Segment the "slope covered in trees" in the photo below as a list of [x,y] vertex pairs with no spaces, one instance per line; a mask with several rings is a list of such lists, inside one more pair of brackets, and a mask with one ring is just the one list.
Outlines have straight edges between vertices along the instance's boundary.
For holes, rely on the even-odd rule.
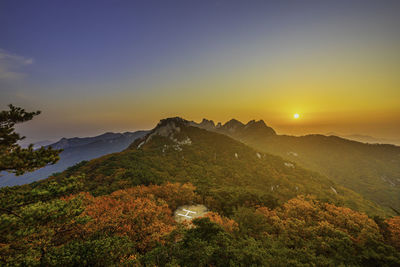
[[336,183],[354,191],[382,206],[389,210],[400,211],[400,147],[392,145],[376,144],[367,144],[349,140],[335,136],[313,135],[299,136],[277,135],[274,130],[262,121],[251,121],[245,124],[233,119],[224,124],[215,125],[213,121],[204,119],[201,123],[192,122],[191,125],[230,136],[258,150],[280,156],[286,160],[295,162],[304,168],[318,172],[330,178]]
[[[312,264],[334,265],[347,264],[362,266],[373,265],[400,265],[398,230],[399,218],[384,217],[387,213],[350,190],[337,185],[323,176],[306,170],[277,156],[261,153],[227,136],[190,126],[187,121],[177,118],[162,120],[158,126],[145,137],[136,141],[125,151],[78,164],[62,173],[45,180],[22,186],[0,188],[0,260],[3,265],[94,266],[126,265],[151,266],[190,266],[269,265],[280,266]],[[175,223],[173,213],[178,206],[203,203],[211,211],[204,218],[194,220],[192,225]]]
[[162,120],[157,127],[145,137],[137,140],[125,151],[108,155],[76,166],[56,176],[42,182],[10,189],[4,191],[40,189],[44,184],[53,183],[63,183],[70,175],[83,177],[79,181],[81,191],[87,191],[97,195],[108,194],[116,190],[142,184],[159,184],[166,181],[183,183],[190,182],[194,184],[203,198],[224,199],[227,205],[216,207],[225,214],[229,214],[239,205],[245,201],[268,206],[272,208],[285,201],[300,194],[312,194],[323,200],[373,214],[385,214],[380,208],[350,190],[337,185],[325,177],[306,170],[293,163],[285,161],[279,157],[259,152],[229,137],[190,126],[187,121],[177,118]]
[[400,147],[392,145],[372,144],[366,144],[333,136],[314,135],[310,135],[299,137],[279,135],[274,136],[244,137],[239,139],[252,147],[256,147],[262,151],[280,156],[288,160],[293,161],[304,167],[318,172],[327,176],[337,183],[363,195],[366,198],[385,207],[394,209],[400,212]]
[[[392,266],[400,264],[399,230],[400,226],[400,217],[373,220],[366,215],[349,209],[318,201],[313,197],[298,196],[273,209],[263,206],[244,203],[227,218],[216,211],[208,213],[203,217],[184,224],[176,223],[172,216],[173,210],[182,204],[200,203],[204,201],[192,184],[167,183],[161,185],[139,186],[118,190],[110,194],[95,197],[91,193],[83,192],[49,200],[33,202],[16,208],[12,214],[3,213],[0,217],[0,263],[4,266],[153,266],[301,266],[307,264],[325,266],[347,265],[358,266]],[[223,205],[224,200],[213,200]]]

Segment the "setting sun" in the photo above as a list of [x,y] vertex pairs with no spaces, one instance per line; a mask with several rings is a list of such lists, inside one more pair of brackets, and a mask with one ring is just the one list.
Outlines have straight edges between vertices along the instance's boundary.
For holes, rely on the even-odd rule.
[[296,113],[293,115],[294,119],[297,119],[301,116],[297,113]]

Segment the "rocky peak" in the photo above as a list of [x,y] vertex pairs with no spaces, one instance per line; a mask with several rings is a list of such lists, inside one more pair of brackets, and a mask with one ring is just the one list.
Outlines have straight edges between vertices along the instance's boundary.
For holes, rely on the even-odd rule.
[[257,132],[261,131],[265,134],[276,134],[276,133],[271,127],[267,126],[263,120],[255,121],[256,120],[251,120],[245,125],[244,129],[247,131],[257,131]]
[[181,126],[188,125],[189,123],[188,121],[180,117],[172,117],[170,118],[162,119],[157,125],[155,129],[163,127],[170,125],[170,126],[175,125],[177,128],[177,126]]
[[173,118],[162,119],[153,130],[150,134],[150,136],[154,135],[158,135],[165,136],[167,137],[176,132],[180,132],[181,128],[189,125],[189,121],[186,120],[179,117],[171,117]]
[[[176,133],[180,133],[183,127],[190,126],[191,122],[188,121],[179,117],[171,117],[173,118],[168,118],[160,120],[160,121],[157,125],[150,133],[140,140],[138,142],[137,148],[140,149],[143,145],[147,143],[156,135],[166,137],[180,144],[178,140],[174,137]],[[188,141],[183,141],[186,142]]]
[[209,129],[213,129],[215,128],[215,124],[213,120],[208,120],[204,118],[203,118],[202,122],[198,125],[202,128]]
[[262,128],[266,128],[267,126],[263,120],[255,121],[256,120],[252,120],[250,121],[246,124],[245,128],[253,127]]
[[231,120],[225,123],[222,127],[227,130],[231,131],[235,131],[235,130],[243,128],[245,125],[241,122],[235,119],[231,119]]

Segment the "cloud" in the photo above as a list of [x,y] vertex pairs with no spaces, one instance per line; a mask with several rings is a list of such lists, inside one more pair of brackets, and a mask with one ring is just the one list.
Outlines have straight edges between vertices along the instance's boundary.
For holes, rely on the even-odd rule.
[[30,65],[34,63],[34,60],[31,58],[27,58],[14,54],[11,53],[5,50],[0,48],[0,81],[3,80],[16,80],[21,79],[25,76],[22,70],[24,67]]

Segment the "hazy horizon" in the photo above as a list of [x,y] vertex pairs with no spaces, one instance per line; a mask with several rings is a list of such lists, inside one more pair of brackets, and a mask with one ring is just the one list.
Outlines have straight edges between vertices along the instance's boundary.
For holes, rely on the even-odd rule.
[[[73,132],[61,136],[44,136],[42,130],[38,132],[38,136],[31,134],[32,125],[25,125],[21,124],[16,127],[17,131],[27,138],[20,142],[25,146],[31,143],[46,142],[50,143],[59,141],[62,138],[72,138],[76,137],[80,138],[89,137],[93,137],[101,135],[108,132],[115,133],[119,133],[141,131],[148,131],[153,129],[157,125],[158,121],[151,126],[147,128],[141,128],[133,127],[129,129],[107,129],[102,127],[97,130],[93,130],[86,132],[81,132],[77,134]],[[281,131],[281,128],[276,128],[272,125],[271,125],[266,121],[264,121],[268,126],[273,128],[278,135],[285,135],[302,136],[310,134],[333,135],[353,140],[365,142],[400,145],[400,138],[390,138],[354,132],[337,132],[333,131],[319,132],[309,132],[307,131],[296,133],[287,132]],[[212,119],[208,118],[202,118],[205,119],[212,120],[215,124],[219,123],[223,124],[230,120],[222,121],[216,121]],[[251,120],[244,121],[238,120],[245,124]],[[199,123],[203,120],[201,119],[193,121]],[[190,121],[192,121],[188,118],[183,118]],[[236,119],[235,117],[230,119]],[[260,120],[259,118],[254,120]],[[42,138],[43,136],[46,138]]]

